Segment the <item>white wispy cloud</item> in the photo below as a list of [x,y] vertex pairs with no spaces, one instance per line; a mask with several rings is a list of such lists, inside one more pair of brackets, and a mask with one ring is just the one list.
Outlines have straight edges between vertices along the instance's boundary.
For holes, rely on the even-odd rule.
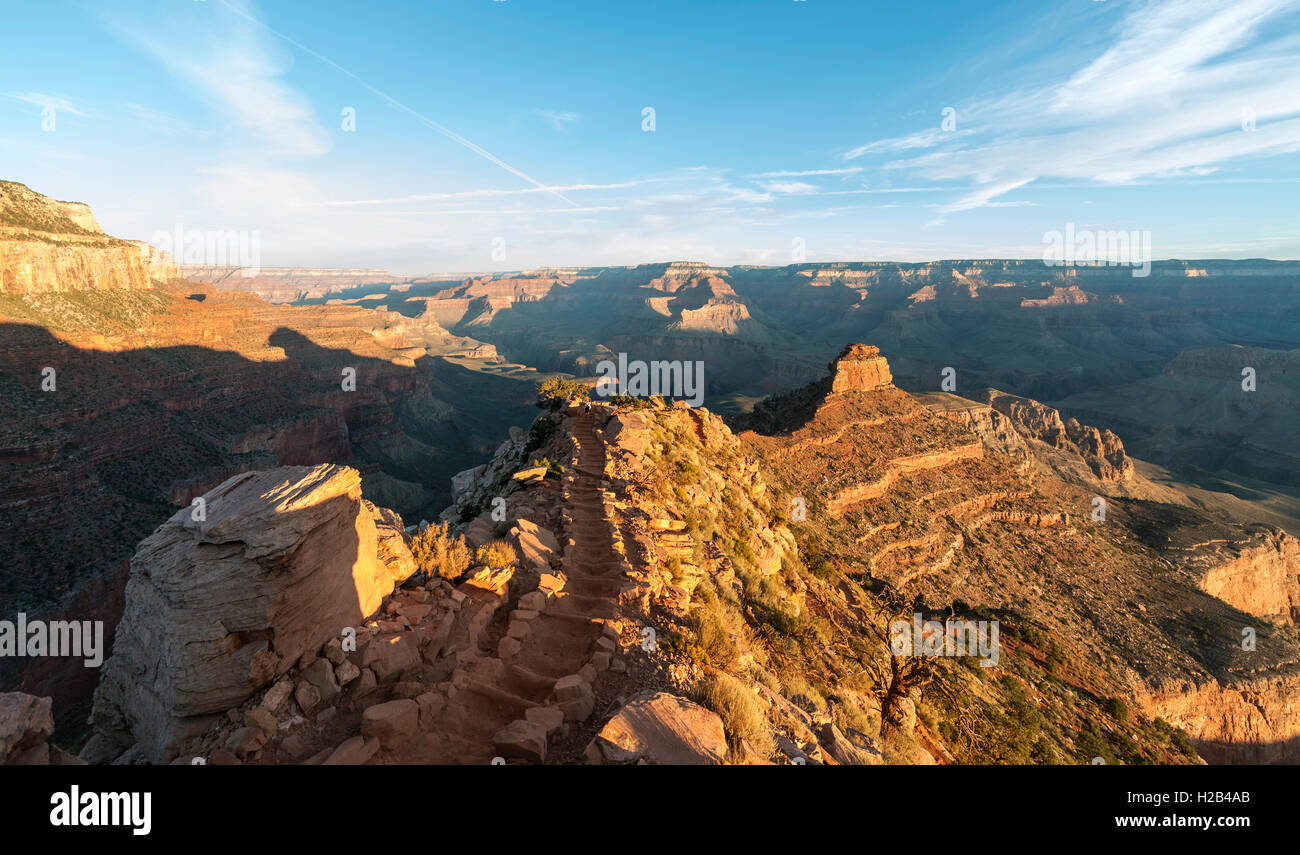
[[862,172],[864,168],[857,166],[851,167],[802,170],[798,171],[776,171],[748,174],[745,178],[756,179],[783,178],[819,176],[844,175],[856,174]]
[[769,192],[789,195],[810,194],[815,193],[820,189],[815,185],[807,182],[787,181],[773,181],[759,184],[763,189]]
[[81,106],[66,96],[54,93],[28,92],[6,92],[6,97],[38,106],[43,108],[51,108],[58,112],[63,112],[78,116],[85,116],[86,112]]
[[436,193],[416,194],[399,197],[331,201],[323,204],[335,206],[356,206],[396,204],[420,201],[433,201],[502,196],[528,195],[539,193],[565,193],[625,189],[654,183],[679,180],[669,177],[639,179],[614,183],[592,184],[549,185],[540,187],[516,188],[510,189],[486,188]]
[[[265,32],[322,62],[350,79],[386,103],[506,171],[536,187],[545,187],[544,183],[503,160],[467,138],[409,106],[386,92],[374,86],[361,77],[338,63],[288,35],[273,28],[244,8],[229,0],[215,0],[221,5]],[[573,205],[572,201],[559,194],[553,194],[568,204]]]
[[194,127],[188,122],[164,111],[136,103],[127,102],[121,105],[126,114],[134,121],[145,127],[168,135],[185,134],[193,134],[207,137],[208,132]]
[[856,159],[867,154],[896,152],[921,148],[930,148],[958,137],[969,135],[970,131],[944,131],[940,128],[930,128],[900,137],[884,139],[856,147],[845,153],[844,159]]
[[1107,48],[1052,83],[1010,91],[956,108],[960,131],[949,133],[933,128],[860,146],[846,153],[845,158],[922,149],[930,151],[882,165],[934,181],[973,183],[968,191],[941,209],[947,214],[986,206],[1003,194],[1045,178],[1105,184],[1206,175],[1234,161],[1300,151],[1300,39],[1285,21],[1300,5],[1296,0],[1154,0],[1129,7],[1117,23]]
[[246,133],[261,150],[275,155],[304,156],[320,155],[331,149],[330,138],[321,127],[308,100],[284,80],[292,57],[274,46],[246,11],[237,16],[218,14],[205,15],[201,26],[176,26],[164,32],[132,22],[109,20],[121,37],[158,61],[170,74],[190,85],[195,93],[220,114],[223,120]]
[[545,109],[533,109],[532,113],[544,119],[550,123],[554,129],[561,130],[574,123],[580,120],[581,116],[577,113],[568,111],[560,111]]
[[606,212],[620,210],[617,206],[589,206],[585,207],[497,209],[416,210],[376,211],[363,212],[368,215],[389,216],[499,216],[522,217],[542,215]]

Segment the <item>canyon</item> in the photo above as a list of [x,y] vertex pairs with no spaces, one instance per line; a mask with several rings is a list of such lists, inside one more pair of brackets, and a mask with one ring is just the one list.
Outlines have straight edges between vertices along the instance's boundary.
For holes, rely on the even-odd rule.
[[[918,394],[953,392],[974,401],[992,391],[1049,404],[1069,419],[1120,435],[1137,459],[1162,470],[1159,480],[1240,521],[1263,519],[1300,534],[1300,472],[1287,416],[1300,394],[1295,366],[1300,333],[1300,263],[1262,260],[1154,261],[1150,277],[1134,279],[1128,270],[1101,266],[1055,267],[1028,260],[973,260],[909,264],[880,262],[805,263],[779,267],[716,267],[695,261],[620,267],[547,269],[467,277],[461,283],[415,282],[388,293],[361,288],[347,298],[412,316],[427,312],[449,330],[492,344],[510,362],[591,377],[598,362],[624,351],[632,358],[703,360],[708,368],[707,405],[722,413],[744,412],[763,396],[809,383],[846,341],[867,341],[887,352],[899,387]],[[1254,386],[1242,386],[1245,368],[1251,368]]]
[[[0,411],[0,452],[7,488],[1,503],[0,551],[10,558],[0,576],[0,604],[7,613],[23,610],[48,620],[74,612],[106,623],[109,636],[121,615],[128,560],[139,542],[177,509],[232,475],[278,465],[348,462],[366,474],[366,497],[415,519],[435,516],[449,499],[448,479],[470,459],[494,449],[502,419],[519,419],[531,412],[535,371],[503,363],[490,345],[451,334],[432,320],[352,306],[275,306],[253,296],[183,281],[168,264],[148,264],[137,245],[98,234],[87,208],[78,224],[59,214],[65,207],[17,185],[5,184],[5,223],[18,223],[30,239],[4,241],[6,292],[0,294],[0,384],[6,404]],[[0,687],[53,686],[61,732],[82,729],[96,674],[45,660],[20,670],[14,660],[0,660]]]
[[[998,444],[893,386],[887,362],[874,347],[853,344],[831,363],[828,376],[730,423],[707,410],[655,400],[613,405],[563,402],[503,442],[489,462],[457,476],[456,501],[444,513],[475,547],[508,542],[514,560],[443,577],[407,550],[400,517],[362,502],[359,474],[340,466],[282,467],[234,477],[206,494],[207,520],[179,511],[136,550],[119,642],[94,700],[95,735],[81,756],[90,762],[258,764],[523,763],[761,763],[844,764],[990,762],[1199,762],[1292,762],[1300,724],[1288,713],[1299,682],[1300,633],[1269,601],[1252,616],[1212,595],[1223,588],[1192,568],[1182,545],[1147,544],[1148,505],[1180,514],[1184,524],[1220,525],[1193,509],[1114,497],[1107,521],[1086,520],[1091,491],[1003,453]],[[996,670],[936,660],[927,680],[895,675],[882,623],[908,608],[925,614],[1000,620],[1003,642]],[[1277,574],[1259,552],[1214,564],[1242,581]],[[1234,655],[1231,642],[1242,624],[1257,627],[1266,644]],[[885,487],[830,504],[882,470],[902,473]],[[1295,540],[1273,530],[1286,576],[1295,577]],[[529,463],[539,455],[563,463],[557,475]],[[928,454],[926,466],[897,465]]]
[[[1156,262],[1147,281],[1105,268],[1048,268],[1037,262],[857,263],[725,268],[694,262],[398,279],[384,271],[177,266],[165,252],[102,234],[90,210],[6,181],[0,185],[0,463],[5,477],[0,608],[48,619],[104,620],[114,651],[101,673],[55,660],[0,662],[7,753],[16,762],[87,762],[342,763],[879,763],[1296,762],[1300,728],[1293,699],[1300,690],[1300,469],[1288,423],[1296,388],[1298,266],[1288,262]],[[913,614],[1002,623],[1002,655],[996,669],[892,657],[884,632],[890,617]],[[583,399],[598,362],[620,357],[704,362],[705,408],[658,398]],[[472,550],[471,566],[443,575],[421,545],[437,527]],[[538,383],[568,378],[567,397],[538,400]]]

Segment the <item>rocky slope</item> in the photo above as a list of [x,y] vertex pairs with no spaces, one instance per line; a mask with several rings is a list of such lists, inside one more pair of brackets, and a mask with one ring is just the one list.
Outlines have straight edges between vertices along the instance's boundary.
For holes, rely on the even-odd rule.
[[[1285,546],[1270,550],[1267,540],[1245,558],[1183,551],[1168,518],[1229,531],[1249,543],[1250,532],[1205,517],[1190,508],[1112,497],[1106,523],[1089,514],[1091,494],[1063,482],[1052,465],[1024,465],[1027,460],[986,445],[984,454],[962,454],[973,435],[935,422],[941,413],[924,410],[895,388],[847,380],[860,373],[851,348],[832,367],[834,379],[755,408],[756,433],[742,436],[762,450],[778,490],[798,498],[818,524],[805,529],[804,562],[812,550],[862,587],[866,602],[879,595],[924,605],[924,612],[1000,615],[1007,659],[994,670],[1003,686],[963,687],[960,679],[929,700],[932,712],[967,718],[940,723],[947,749],[959,758],[1078,756],[1084,747],[1127,762],[1169,740],[1164,722],[1185,728],[1209,758],[1230,762],[1293,757],[1296,723],[1289,698],[1300,686],[1296,634],[1278,608],[1289,603],[1289,594],[1271,594],[1293,569]],[[1017,401],[1001,430],[1016,432],[1032,460],[1037,447],[1072,445],[1075,460],[1099,466],[1098,445],[1069,439],[1092,432],[1067,429],[1052,412]],[[1052,745],[1015,745],[1020,731],[995,714],[986,736],[963,691],[1006,693],[1010,675],[1020,689],[1001,696],[1003,704],[1017,705],[1022,690],[1042,716],[1035,731]],[[1144,721],[1086,708],[1106,697],[1118,697],[1152,717]],[[1261,708],[1231,724],[1243,697],[1261,698]],[[1246,651],[1239,643],[1245,625],[1269,639]],[[997,750],[980,744],[984,737],[1004,740]],[[1114,446],[1106,459],[1117,473],[1116,458]]]
[[[592,416],[575,410],[541,419],[555,427],[543,450],[569,461],[561,478],[507,476],[505,529],[515,557],[508,564],[469,567],[454,584],[417,568],[403,545],[401,521],[360,503],[357,472],[338,467],[280,469],[233,478],[207,495],[208,520],[194,523],[183,510],[146,540],[133,560],[126,615],[95,702],[95,736],[84,755],[95,762],[303,763],[308,764],[550,762],[723,762],[728,751],[720,717],[677,694],[645,691],[622,650],[617,595],[630,585],[600,496],[605,453]],[[604,722],[613,690],[632,692]],[[471,542],[482,545],[494,535],[471,526]],[[375,535],[375,518],[389,521],[387,538]]]
[[[96,701],[96,734],[88,760],[234,763],[741,763],[1164,762],[1292,760],[1300,726],[1290,711],[1300,683],[1300,635],[1278,606],[1294,594],[1263,557],[1270,546],[1289,562],[1295,547],[1280,537],[1236,544],[1216,560],[1203,550],[1201,525],[1235,530],[1187,507],[1114,496],[1106,522],[1087,517],[1092,492],[1062,480],[1049,465],[1026,465],[891,384],[889,366],[875,347],[846,347],[823,380],[757,407],[738,433],[714,413],[656,400],[560,407],[504,441],[488,463],[459,474],[446,520],[458,523],[473,547],[501,543],[443,579],[404,552],[401,522],[360,503],[355,473],[335,466],[240,475],[208,494],[208,520],[193,524],[181,510],[140,547],[133,562],[122,637]],[[1000,623],[996,658],[907,656],[891,646],[890,619],[914,613]],[[1243,625],[1254,628],[1260,642],[1249,650],[1237,645]],[[368,531],[386,520],[388,559]],[[216,646],[210,656],[185,640],[191,635]],[[1247,615],[1246,590],[1263,597]]]

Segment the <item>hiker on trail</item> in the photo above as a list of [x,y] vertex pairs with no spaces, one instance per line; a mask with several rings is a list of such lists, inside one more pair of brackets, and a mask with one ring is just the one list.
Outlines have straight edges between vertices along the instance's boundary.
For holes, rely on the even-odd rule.
[[584,413],[591,413],[591,405],[590,400],[584,404]]

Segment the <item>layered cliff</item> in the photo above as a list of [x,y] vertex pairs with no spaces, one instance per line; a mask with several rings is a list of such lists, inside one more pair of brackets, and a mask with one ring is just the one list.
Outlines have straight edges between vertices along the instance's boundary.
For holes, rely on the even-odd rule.
[[[416,299],[450,329],[473,322],[475,337],[493,343],[506,359],[586,376],[608,352],[707,360],[709,404],[723,411],[743,410],[754,398],[810,383],[845,340],[868,340],[888,350],[897,385],[916,393],[946,390],[968,397],[987,387],[1042,402],[1070,419],[1124,436],[1132,455],[1169,469],[1172,478],[1227,495],[1240,477],[1261,481],[1266,495],[1246,497],[1240,518],[1268,518],[1300,531],[1300,510],[1290,495],[1300,471],[1279,416],[1295,396],[1294,372],[1281,364],[1299,343],[1297,263],[1264,261],[1155,261],[1147,278],[1134,278],[1127,267],[1052,267],[1032,260],[954,260],[916,264],[869,262],[721,268],[695,263],[514,273],[499,277],[526,300],[503,294],[469,296],[467,288],[482,288],[491,278],[477,276],[458,287],[390,294],[388,306]],[[1239,395],[1242,367],[1255,367],[1260,379],[1255,400]],[[1222,363],[1199,369],[1189,363],[1204,347],[1221,351]],[[956,390],[940,385],[945,367],[958,370]],[[1100,459],[1109,453],[1103,437],[1096,437]]]
[[246,268],[235,265],[201,264],[181,264],[177,274],[186,280],[211,285],[222,290],[232,290],[254,294],[271,303],[287,303],[326,298],[343,293],[374,286],[378,290],[409,282],[406,278],[381,269],[327,268]]
[[143,243],[119,240],[103,234],[86,204],[55,201],[15,182],[0,181],[0,294],[16,295],[97,290],[146,289],[156,280],[165,280],[176,276],[176,269],[167,256]]

